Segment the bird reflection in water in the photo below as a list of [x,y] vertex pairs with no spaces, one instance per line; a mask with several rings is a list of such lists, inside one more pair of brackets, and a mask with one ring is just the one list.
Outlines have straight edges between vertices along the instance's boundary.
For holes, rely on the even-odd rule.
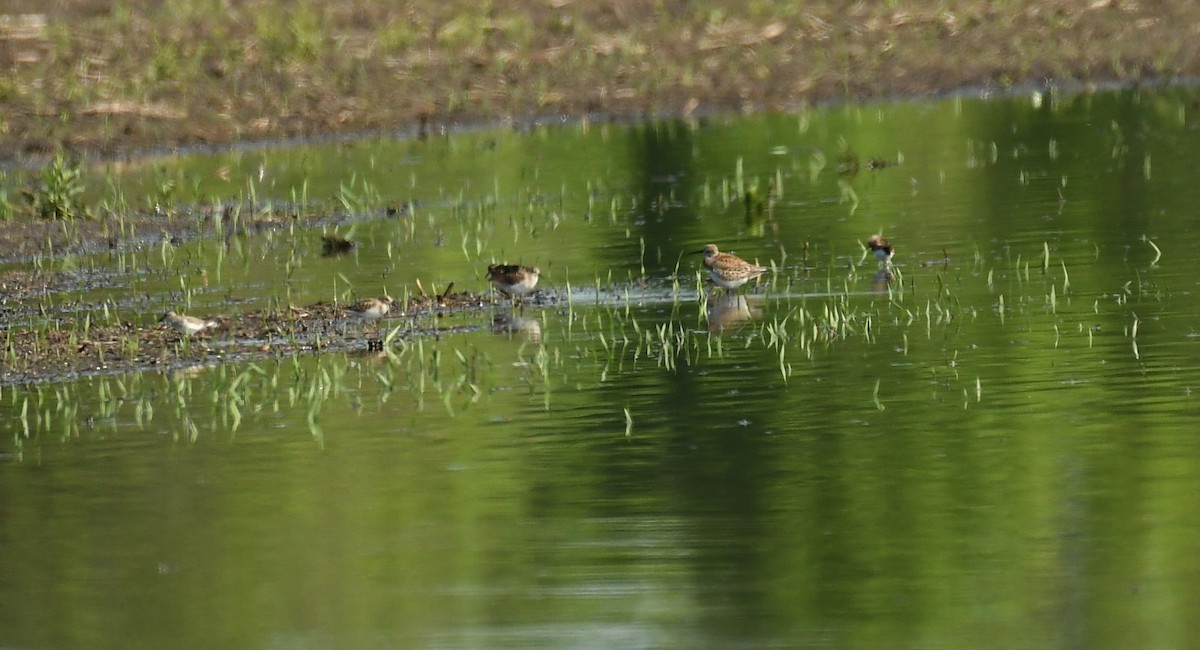
[[493,333],[511,335],[522,335],[529,341],[535,343],[540,342],[542,337],[541,322],[536,319],[519,316],[509,311],[501,310],[493,313],[492,329]]
[[710,297],[707,306],[708,328],[711,333],[722,333],[735,327],[744,322],[760,318],[762,314],[761,300],[755,299],[753,305],[745,295],[727,292],[721,295]]
[[890,289],[890,285],[893,278],[893,274],[891,268],[880,269],[873,277],[872,282],[872,292],[880,297],[888,294]]

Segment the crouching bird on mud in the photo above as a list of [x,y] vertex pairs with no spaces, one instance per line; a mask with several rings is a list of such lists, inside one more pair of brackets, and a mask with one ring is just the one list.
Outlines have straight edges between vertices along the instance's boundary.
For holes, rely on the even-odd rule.
[[172,310],[168,310],[159,320],[159,322],[165,322],[179,332],[188,335],[196,334],[206,329],[219,327],[220,323],[216,321],[206,320],[196,317],[179,314]]

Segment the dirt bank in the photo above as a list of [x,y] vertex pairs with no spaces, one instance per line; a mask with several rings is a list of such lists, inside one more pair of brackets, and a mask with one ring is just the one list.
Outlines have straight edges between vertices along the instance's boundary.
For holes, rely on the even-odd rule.
[[323,134],[429,129],[458,121],[492,121],[561,114],[641,115],[646,113],[781,108],[819,100],[925,94],[966,86],[1001,86],[1030,81],[1128,81],[1200,74],[1200,3],[1055,0],[924,2],[804,2],[791,6],[759,2],[662,2],[547,0],[532,3],[504,0],[482,4],[462,0],[392,3],[256,0],[177,3],[42,2],[14,0],[0,16],[0,159],[67,149],[107,153],[125,149]]

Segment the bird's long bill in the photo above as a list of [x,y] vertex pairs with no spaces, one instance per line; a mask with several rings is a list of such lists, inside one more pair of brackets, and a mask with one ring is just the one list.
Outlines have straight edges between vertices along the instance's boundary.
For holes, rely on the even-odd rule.
[[692,251],[687,254],[703,254],[705,253],[705,249],[699,249],[701,250]]

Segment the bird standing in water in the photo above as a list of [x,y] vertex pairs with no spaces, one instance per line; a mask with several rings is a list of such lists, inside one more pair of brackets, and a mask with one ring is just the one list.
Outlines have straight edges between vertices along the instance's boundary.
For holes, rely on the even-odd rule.
[[894,252],[894,248],[891,243],[880,235],[872,235],[867,242],[867,246],[871,251],[875,258],[881,262],[890,265]]
[[487,269],[488,278],[495,287],[507,295],[517,298],[527,295],[532,292],[539,280],[541,273],[540,268],[517,265],[510,265],[490,264]]
[[704,254],[704,264],[709,270],[712,281],[719,286],[726,289],[735,289],[760,276],[771,269],[750,263],[740,257],[727,253],[721,253],[715,244],[709,244],[700,250],[691,252],[694,254]]

